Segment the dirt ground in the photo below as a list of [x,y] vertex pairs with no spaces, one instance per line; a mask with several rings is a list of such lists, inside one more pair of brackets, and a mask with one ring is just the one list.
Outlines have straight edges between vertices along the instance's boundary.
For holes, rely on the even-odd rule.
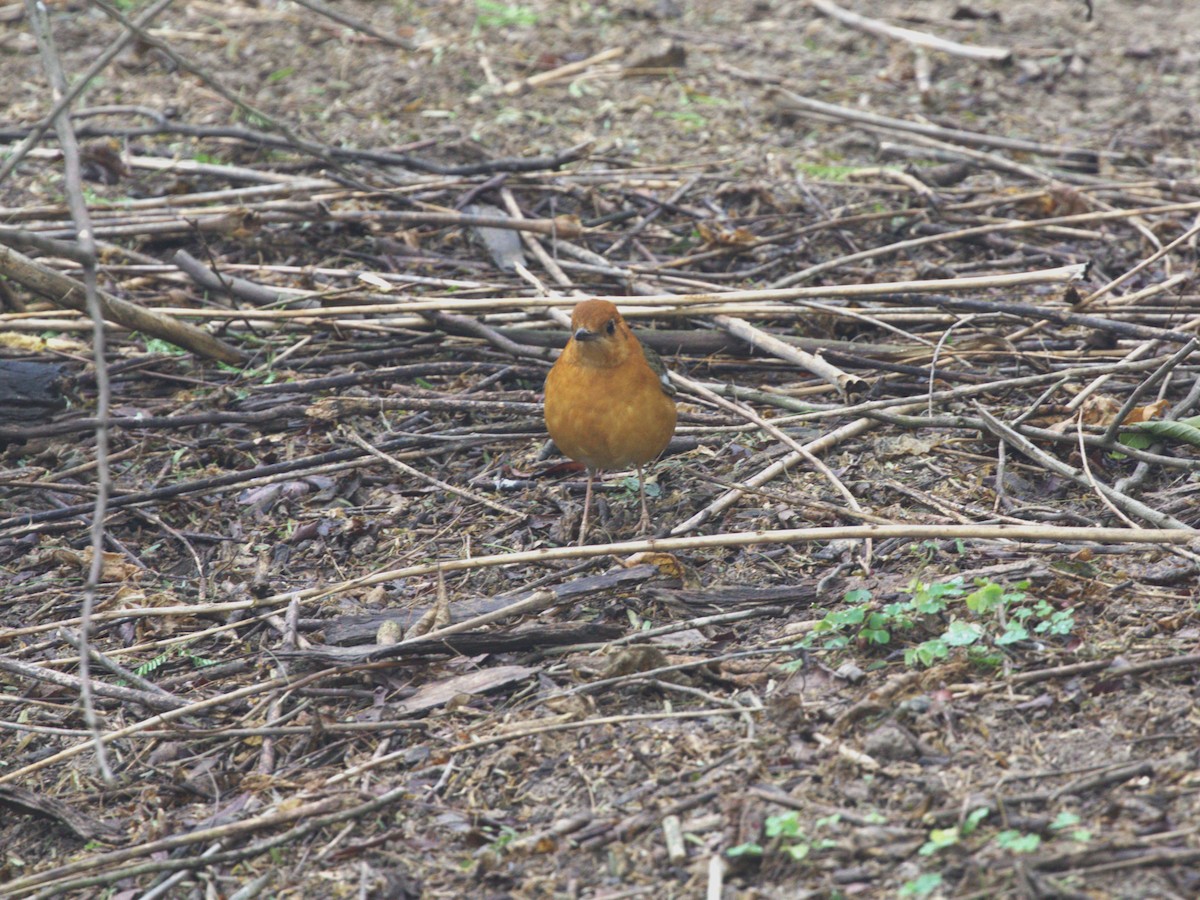
[[[1196,362],[1200,5],[1161,2],[854,3],[854,11],[910,34],[868,35],[821,2],[333,2],[192,2],[171,4],[72,103],[105,292],[196,326],[211,343],[185,351],[148,327],[107,329],[110,417],[105,552],[90,625],[92,705],[106,744],[102,768],[80,695],[79,641],[97,489],[97,374],[91,323],[1,263],[0,359],[60,365],[64,403],[0,427],[0,897],[973,897],[1186,898],[1200,896],[1200,595],[1197,561],[1200,369]],[[637,533],[637,477],[610,473],[585,547],[575,547],[586,475],[549,446],[541,415],[541,385],[573,302],[584,296],[616,297],[636,331],[680,377],[676,438],[647,474],[656,543]],[[83,269],[58,242],[74,240],[61,145],[52,127],[0,186],[0,242],[75,280]],[[53,97],[23,4],[0,7],[0,165],[50,109]],[[147,4],[48,3],[53,40],[72,84]],[[1060,270],[1084,262],[1088,270],[971,287],[960,279]],[[845,286],[942,280],[852,297]],[[964,48],[1003,48],[1003,59],[972,58]],[[913,32],[964,46],[918,47]]]

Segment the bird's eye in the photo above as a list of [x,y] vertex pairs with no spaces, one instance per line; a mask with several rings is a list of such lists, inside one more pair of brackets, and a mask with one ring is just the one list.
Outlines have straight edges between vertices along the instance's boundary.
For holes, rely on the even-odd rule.
[[615,320],[609,320],[606,326],[606,331],[609,336],[614,335],[616,330],[616,325]]

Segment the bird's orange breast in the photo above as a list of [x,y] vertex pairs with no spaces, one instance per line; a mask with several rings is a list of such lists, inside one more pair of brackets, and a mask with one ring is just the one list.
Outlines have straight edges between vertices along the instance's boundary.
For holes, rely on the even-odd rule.
[[640,345],[633,337],[633,351],[617,366],[588,365],[572,341],[548,373],[545,390],[545,419],[548,431],[558,447],[564,454],[593,470],[625,468],[645,464],[660,455],[670,441],[676,425],[675,403],[665,392],[657,374],[648,365]]

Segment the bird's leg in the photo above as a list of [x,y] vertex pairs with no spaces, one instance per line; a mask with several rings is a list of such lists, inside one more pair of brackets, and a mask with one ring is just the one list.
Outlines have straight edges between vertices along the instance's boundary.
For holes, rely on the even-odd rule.
[[639,524],[639,533],[649,533],[651,525],[646,499],[644,485],[644,477],[643,466],[639,465],[637,467],[641,512],[641,518]]
[[590,507],[592,502],[593,482],[596,471],[589,467],[587,470],[588,474],[584,508],[582,516],[578,543],[581,547],[585,542]]

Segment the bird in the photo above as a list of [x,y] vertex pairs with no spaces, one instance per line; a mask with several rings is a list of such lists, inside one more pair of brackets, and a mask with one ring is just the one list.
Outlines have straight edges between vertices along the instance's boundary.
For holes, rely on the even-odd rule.
[[673,387],[657,353],[642,346],[614,304],[603,299],[588,299],[577,304],[572,311],[570,339],[546,377],[544,411],[546,428],[560,452],[587,467],[588,477],[579,541],[582,546],[586,535],[594,479],[598,471],[637,467],[641,513],[639,529],[647,532],[651,523],[646,503],[643,467],[663,453],[674,432],[677,418]]

